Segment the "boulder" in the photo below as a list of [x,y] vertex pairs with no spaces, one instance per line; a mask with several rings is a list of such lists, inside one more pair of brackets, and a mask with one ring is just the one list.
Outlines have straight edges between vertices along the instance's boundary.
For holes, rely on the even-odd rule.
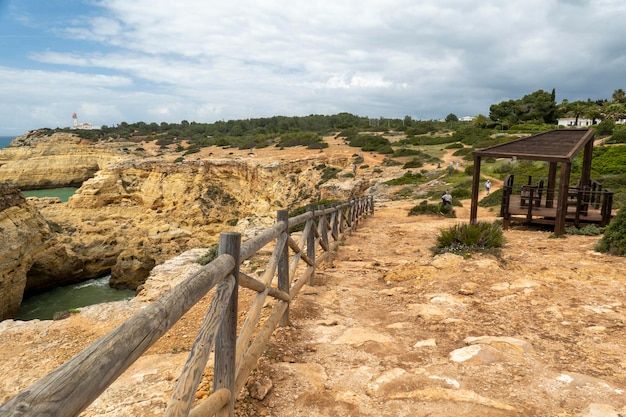
[[154,267],[156,263],[153,258],[141,250],[133,249],[135,250],[124,250],[118,257],[115,265],[111,271],[111,277],[109,282],[111,287],[121,289],[130,289],[135,290],[145,282],[151,271]]

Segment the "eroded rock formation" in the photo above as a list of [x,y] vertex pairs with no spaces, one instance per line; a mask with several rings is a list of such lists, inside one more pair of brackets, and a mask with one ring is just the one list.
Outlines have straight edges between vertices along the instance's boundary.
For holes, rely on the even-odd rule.
[[46,249],[51,232],[44,218],[30,205],[26,201],[17,187],[6,183],[0,183],[0,232],[2,236],[2,245],[0,245],[0,319],[12,316],[19,308],[26,285],[27,274],[39,253]]
[[31,132],[14,140],[11,146],[0,151],[0,180],[12,180],[22,189],[57,187],[81,185],[66,204],[54,199],[31,200],[30,211],[35,205],[41,214],[55,229],[55,237],[38,249],[38,257],[24,263],[22,274],[28,278],[10,291],[21,294],[25,291],[33,292],[111,273],[113,286],[134,289],[141,285],[152,267],[191,248],[209,246],[217,242],[221,231],[237,231],[249,233],[257,226],[263,228],[275,222],[276,210],[297,208],[317,199],[343,200],[360,195],[369,185],[368,181],[351,179],[331,181],[323,180],[326,168],[337,171],[349,169],[351,151],[346,149],[346,156],[328,155],[318,151],[298,151],[296,157],[281,152],[259,159],[254,154],[225,152],[215,156],[210,152],[185,158],[170,150],[160,149],[144,152],[148,144],[126,144],[118,142],[89,142],[67,133],[43,134],[39,132]]
[[34,131],[18,137],[13,140],[10,147],[2,149],[0,153],[0,179],[13,181],[20,189],[24,190],[74,186],[80,186],[82,182],[89,178],[103,166],[114,160],[123,156],[120,148],[91,143],[69,133],[56,133],[49,135]]

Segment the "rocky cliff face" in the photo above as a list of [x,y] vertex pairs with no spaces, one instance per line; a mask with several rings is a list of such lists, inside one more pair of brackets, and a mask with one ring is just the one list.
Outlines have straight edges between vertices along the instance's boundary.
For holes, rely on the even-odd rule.
[[88,142],[68,133],[57,133],[50,135],[44,135],[35,131],[19,137],[13,140],[11,146],[0,151],[0,180],[13,180],[21,190],[40,189],[71,186],[80,186],[82,182],[89,178],[103,166],[114,160],[124,156],[121,150],[123,145],[111,146],[105,146]]
[[44,218],[30,205],[26,201],[17,187],[4,183],[0,183],[0,232],[2,236],[2,243],[0,247],[0,319],[12,316],[19,308],[26,285],[27,275],[38,253],[45,250],[51,232]]
[[36,292],[47,288],[112,273],[111,284],[117,287],[135,289],[142,285],[151,267],[192,248],[209,246],[217,242],[220,231],[250,233],[274,223],[277,210],[297,208],[317,199],[333,199],[342,200],[362,194],[369,182],[350,180],[325,182],[326,169],[350,169],[351,150],[346,149],[345,156],[329,155],[316,151],[279,152],[260,159],[253,154],[226,152],[217,155],[192,155],[181,162],[178,154],[161,149],[139,154],[118,143],[86,143],[68,133],[48,136],[29,134],[14,140],[12,147],[0,150],[0,180],[12,179],[22,188],[44,188],[50,186],[67,186],[79,181],[82,185],[66,204],[54,199],[31,200],[45,219],[55,226],[55,238],[39,251],[39,256],[23,265],[28,280],[13,290],[21,295],[25,291]]
[[277,162],[235,159],[202,159],[178,163],[156,158],[133,161],[120,161],[100,170],[82,185],[66,204],[51,204],[43,206],[41,210],[45,217],[59,224],[69,237],[71,249],[84,263],[83,274],[90,277],[99,276],[111,270],[113,286],[134,289],[141,285],[151,267],[191,248],[215,244],[221,231],[248,231],[256,225],[263,228],[274,222],[276,210],[298,207],[313,199],[324,198],[346,199],[355,192],[355,187],[319,186],[323,169],[329,161],[323,154],[294,160]]

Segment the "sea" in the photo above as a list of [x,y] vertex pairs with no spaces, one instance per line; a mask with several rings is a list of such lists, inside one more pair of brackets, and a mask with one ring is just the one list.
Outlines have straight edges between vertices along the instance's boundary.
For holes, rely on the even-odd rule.
[[16,137],[13,136],[0,136],[0,149],[5,147],[9,146],[10,142]]

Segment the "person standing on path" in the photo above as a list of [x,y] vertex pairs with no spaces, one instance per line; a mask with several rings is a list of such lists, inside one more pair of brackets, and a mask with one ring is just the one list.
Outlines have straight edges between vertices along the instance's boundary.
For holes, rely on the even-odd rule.
[[489,179],[485,182],[485,184],[486,194],[489,195],[490,193],[491,183]]
[[452,205],[452,197],[448,190],[446,190],[442,197],[441,197],[443,205]]

